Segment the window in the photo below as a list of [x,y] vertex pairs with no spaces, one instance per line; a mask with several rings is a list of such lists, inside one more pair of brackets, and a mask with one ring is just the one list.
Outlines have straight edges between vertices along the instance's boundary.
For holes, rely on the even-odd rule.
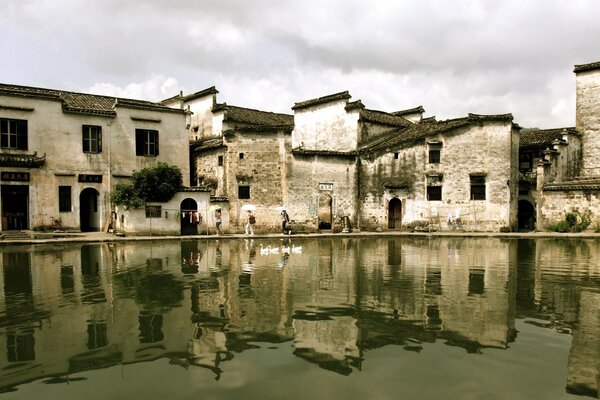
[[394,154],[394,159],[399,159],[399,154],[400,153],[396,152]]
[[159,135],[158,131],[154,130],[136,129],[136,155],[141,156],[158,156],[159,152]]
[[250,186],[239,186],[238,189],[238,198],[241,199],[250,199]]
[[428,186],[427,189],[427,200],[430,201],[441,201],[442,199],[442,186]]
[[441,155],[442,143],[438,142],[432,142],[428,144],[428,162],[431,164],[437,164],[441,162]]
[[23,150],[27,150],[28,146],[27,140],[28,136],[27,129],[27,120],[7,119],[0,118],[0,134],[1,138],[0,143],[0,148]]
[[102,145],[101,128],[100,126],[83,125],[82,130],[83,152],[86,153],[100,153]]
[[99,348],[108,346],[107,331],[107,324],[102,322],[98,323],[93,321],[88,321],[87,331],[88,335],[88,341],[87,346],[89,350],[93,350]]
[[154,315],[148,312],[144,312],[142,311],[138,317],[139,323],[139,332],[140,330],[139,339],[140,343],[153,343],[162,341],[164,339],[164,335],[162,331],[163,323],[163,319],[162,315]]
[[519,170],[525,172],[531,171],[532,169],[532,154],[530,153],[523,153],[519,155]]
[[471,193],[470,200],[486,200],[486,195],[485,176],[475,176],[471,175]]
[[7,358],[9,362],[18,362],[31,361],[35,360],[35,341],[33,333],[24,333],[19,335],[13,334],[6,334],[7,352]]
[[71,212],[72,210],[71,195],[71,186],[59,186],[59,212]]
[[244,155],[245,157],[244,153],[239,153],[239,159],[244,159]]
[[223,156],[218,156],[218,166],[223,166]]
[[146,205],[145,208],[145,212],[146,218],[160,218],[161,216],[162,210],[162,206],[158,205]]

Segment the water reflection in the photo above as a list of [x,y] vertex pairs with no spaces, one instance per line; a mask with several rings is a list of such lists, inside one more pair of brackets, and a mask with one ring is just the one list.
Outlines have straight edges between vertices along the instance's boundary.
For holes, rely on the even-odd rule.
[[597,397],[600,368],[600,327],[598,307],[600,303],[600,246],[597,242],[568,240],[434,239],[353,239],[344,238],[297,242],[273,240],[155,242],[1,249],[0,341],[0,387],[6,392],[21,384],[44,378],[46,383],[66,383],[70,374],[166,358],[172,366],[207,369],[217,381],[236,368],[233,363],[239,353],[284,345],[289,347],[289,354],[327,371],[346,376],[369,369],[379,360],[377,350],[391,345],[410,353],[434,353],[431,345],[438,341],[484,358],[484,349],[500,349],[520,360],[511,345],[520,341],[515,322],[523,319],[526,325],[573,337],[562,387],[568,392]]

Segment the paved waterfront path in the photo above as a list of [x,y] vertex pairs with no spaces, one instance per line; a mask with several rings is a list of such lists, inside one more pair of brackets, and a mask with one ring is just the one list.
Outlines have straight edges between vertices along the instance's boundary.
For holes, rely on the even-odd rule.
[[339,238],[382,237],[488,237],[511,238],[565,238],[600,239],[600,233],[593,232],[569,233],[545,232],[513,232],[509,233],[491,232],[465,232],[455,231],[421,232],[393,231],[377,232],[363,231],[350,233],[319,233],[284,235],[277,233],[256,234],[251,237],[243,234],[205,235],[197,235],[183,236],[179,235],[169,236],[161,236],[157,235],[149,236],[134,235],[120,236],[110,233],[96,232],[74,233],[48,233],[28,232],[32,236],[28,238],[0,238],[0,245],[31,244],[66,243],[91,242],[91,243],[162,240],[188,240],[192,239],[201,240],[231,240],[273,238],[316,238],[335,237]]

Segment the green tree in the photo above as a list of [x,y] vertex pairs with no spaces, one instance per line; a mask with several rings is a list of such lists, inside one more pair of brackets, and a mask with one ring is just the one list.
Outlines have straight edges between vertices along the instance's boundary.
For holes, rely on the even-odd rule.
[[142,169],[133,173],[131,184],[117,184],[111,196],[111,200],[113,204],[125,206],[127,208],[138,208],[145,202],[164,202],[170,200],[174,195],[178,191],[182,188],[183,177],[180,169],[176,166],[161,162],[159,162],[154,166]]

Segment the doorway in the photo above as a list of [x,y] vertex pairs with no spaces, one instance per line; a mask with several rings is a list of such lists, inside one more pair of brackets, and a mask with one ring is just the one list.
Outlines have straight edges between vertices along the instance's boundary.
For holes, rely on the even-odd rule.
[[390,199],[388,206],[388,229],[396,229],[401,228],[402,222],[402,201],[397,198]]
[[80,229],[82,232],[99,231],[101,226],[100,219],[100,214],[98,201],[99,199],[99,192],[93,188],[86,188],[81,192],[79,197],[80,203]]
[[332,198],[329,194],[324,194],[319,197],[318,210],[318,229],[325,230],[330,230],[332,227]]
[[194,199],[186,198],[181,202],[180,207],[180,225],[181,235],[198,235],[198,225],[199,223],[197,203]]
[[2,230],[24,230],[28,229],[29,220],[28,219],[28,206],[29,186],[23,185],[1,185],[2,215]]
[[529,201],[525,200],[519,200],[518,205],[518,229],[525,231],[530,231],[535,229],[536,221],[536,216],[535,207]]

